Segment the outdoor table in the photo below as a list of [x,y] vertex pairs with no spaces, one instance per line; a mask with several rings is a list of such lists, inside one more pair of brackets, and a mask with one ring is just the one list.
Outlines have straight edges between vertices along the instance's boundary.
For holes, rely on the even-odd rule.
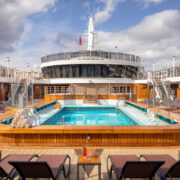
[[91,165],[95,166],[96,165],[98,166],[98,170],[99,180],[101,179],[101,164],[100,157],[98,156],[84,157],[83,155],[79,155],[78,157],[77,166],[77,180],[79,180],[79,170],[80,166],[86,166]]

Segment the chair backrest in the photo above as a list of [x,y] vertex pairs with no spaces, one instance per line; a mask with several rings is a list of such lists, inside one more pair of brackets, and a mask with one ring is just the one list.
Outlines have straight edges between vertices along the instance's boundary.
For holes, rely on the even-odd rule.
[[11,161],[8,163],[15,167],[18,172],[22,178],[53,178],[54,180],[54,177],[52,173],[51,169],[47,163],[45,162],[37,162],[21,161]]
[[164,165],[164,161],[127,161],[122,170],[122,171],[120,179],[123,177],[124,178],[150,178],[154,177],[154,176],[156,172],[163,163]]
[[177,161],[168,171],[166,174],[166,177],[179,178],[180,178],[180,161]]
[[4,168],[3,170],[1,166],[0,168],[0,177],[7,177],[8,174],[4,171]]

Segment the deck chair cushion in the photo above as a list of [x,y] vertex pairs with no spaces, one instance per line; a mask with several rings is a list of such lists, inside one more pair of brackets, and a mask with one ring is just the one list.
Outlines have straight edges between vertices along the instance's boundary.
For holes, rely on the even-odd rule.
[[163,174],[165,176],[171,167],[177,162],[174,158],[167,154],[161,154],[157,155],[159,154],[153,155],[147,154],[143,154],[142,157],[143,157],[148,161],[165,161],[165,163],[161,166],[160,170],[161,168],[161,171]]
[[45,162],[31,162],[23,161],[19,162],[15,161],[10,161],[9,163],[14,166],[21,176],[27,178],[39,178],[41,174],[41,178],[48,178],[53,177],[52,172],[47,163]]
[[116,168],[118,176],[120,176],[122,170],[124,166],[128,159],[128,161],[139,161],[138,157],[134,155],[109,155],[110,158],[112,163]]
[[10,173],[12,172],[13,168],[14,167],[7,162],[11,161],[20,161],[24,160],[28,161],[32,159],[34,157],[38,155],[32,154],[11,154],[13,155],[9,155],[4,158],[0,161],[0,177],[5,177]]
[[132,161],[127,161],[123,168],[121,176],[124,178],[150,178],[154,177],[154,176],[156,172],[159,168],[164,162],[165,161],[136,161],[138,162]]
[[47,162],[47,163],[51,169],[54,176],[55,178],[56,176],[57,172],[60,165],[64,164],[65,160],[67,156],[68,155],[41,155],[37,161],[40,162],[44,161]]
[[15,167],[19,173],[22,178],[51,178],[56,179],[59,175],[62,168],[63,167],[67,157],[70,157],[66,155],[41,155],[38,159],[38,160],[34,162],[20,161],[22,162],[12,161],[8,162]]

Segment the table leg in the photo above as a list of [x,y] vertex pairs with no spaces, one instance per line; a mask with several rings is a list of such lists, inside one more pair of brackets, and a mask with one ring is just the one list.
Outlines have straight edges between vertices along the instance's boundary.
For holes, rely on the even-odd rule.
[[79,180],[79,165],[77,165],[77,180]]
[[98,165],[98,170],[99,180],[101,180],[101,165]]

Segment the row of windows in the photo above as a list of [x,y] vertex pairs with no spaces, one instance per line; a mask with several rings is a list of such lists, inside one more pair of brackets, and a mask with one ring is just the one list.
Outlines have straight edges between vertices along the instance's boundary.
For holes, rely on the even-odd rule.
[[[69,85],[56,86],[52,85],[53,86],[45,86],[45,94],[64,94],[68,93],[68,94],[72,92],[70,87],[69,86]],[[127,94],[131,92],[131,87],[128,85],[114,85],[110,87],[110,93],[113,94]],[[82,89],[81,94],[84,94],[85,92],[83,87],[79,87]],[[102,92],[98,90],[97,92],[98,94]],[[105,93],[106,94],[107,92],[107,88]],[[77,87],[74,88],[77,90]],[[95,90],[94,88],[93,92]],[[109,93],[109,90],[108,91]]]
[[63,86],[46,86],[45,89],[45,93],[48,94],[59,94],[64,93],[62,94],[67,93],[69,93],[69,85],[65,85]]
[[129,86],[112,86],[111,89],[111,93],[130,93],[131,89],[131,87]]
[[65,65],[61,66],[58,66],[46,67],[42,69],[44,76],[48,78],[63,78],[82,77],[100,77],[119,78],[132,78],[136,77],[136,76],[138,69],[139,68],[131,66],[113,65]]

